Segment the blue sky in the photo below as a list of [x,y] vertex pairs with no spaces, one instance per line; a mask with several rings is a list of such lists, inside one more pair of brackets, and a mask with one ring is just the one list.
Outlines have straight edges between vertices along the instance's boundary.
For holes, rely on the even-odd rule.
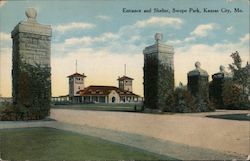
[[[219,65],[227,66],[231,61],[230,54],[238,49],[244,62],[249,61],[249,0],[243,0],[174,0],[102,0],[45,1],[21,1],[1,1],[0,6],[0,52],[1,56],[0,65],[0,94],[7,96],[11,96],[11,42],[10,33],[16,24],[20,21],[26,20],[25,12],[26,8],[31,7],[36,8],[38,12],[37,21],[42,24],[48,24],[52,26],[53,33],[51,54],[52,78],[52,93],[54,96],[68,94],[67,76],[75,72],[75,60],[78,59],[78,72],[83,72],[88,76],[86,79],[86,86],[94,84],[98,85],[117,85],[116,81],[117,77],[123,75],[123,66],[127,63],[127,75],[134,78],[134,92],[142,95],[143,91],[142,81],[143,75],[142,76],[143,58],[142,51],[145,47],[154,43],[154,35],[157,31],[163,33],[164,37],[163,42],[174,46],[175,50],[175,74],[176,86],[181,81],[186,83],[186,73],[194,68],[194,62],[198,60],[201,62],[202,66],[210,75],[218,71]],[[170,13],[123,13],[123,8],[130,9],[142,9],[140,10],[159,8],[169,9]],[[218,10],[220,13],[203,13],[204,8]],[[187,13],[172,13],[173,9],[182,10],[187,10]],[[188,12],[190,8],[194,9],[198,8],[202,13]],[[244,12],[234,13],[234,8],[238,8]],[[222,13],[220,9],[232,11],[229,13]]]

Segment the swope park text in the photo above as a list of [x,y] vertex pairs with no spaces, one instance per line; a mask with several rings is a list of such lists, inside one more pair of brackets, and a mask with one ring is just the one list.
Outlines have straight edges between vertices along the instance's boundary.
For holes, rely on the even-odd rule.
[[122,8],[122,12],[125,13],[170,13],[180,14],[191,13],[223,13],[227,14],[234,13],[242,13],[243,11],[242,9],[238,8],[222,8],[218,9],[208,8],[201,8],[203,9],[197,8],[192,8],[184,9],[174,8],[170,9],[166,8],[156,8],[140,9],[136,8],[132,9],[126,8]]

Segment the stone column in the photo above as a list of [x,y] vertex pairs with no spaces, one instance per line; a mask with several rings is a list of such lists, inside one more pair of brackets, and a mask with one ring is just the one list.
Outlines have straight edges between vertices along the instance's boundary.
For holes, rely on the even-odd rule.
[[26,108],[27,116],[30,119],[39,119],[43,118],[49,114],[50,103],[51,93],[51,82],[50,78],[51,74],[50,64],[51,46],[51,42],[52,30],[49,25],[43,25],[39,24],[36,20],[37,13],[35,9],[29,7],[26,11],[27,21],[22,21],[17,24],[11,33],[11,36],[13,40],[12,59],[12,89],[13,103],[20,107]]
[[208,79],[209,75],[208,74],[205,70],[201,69],[201,65],[200,62],[196,62],[195,65],[196,69],[189,72],[188,75],[188,89],[191,94],[195,97],[196,101],[197,108],[202,108],[196,112],[207,111],[208,111],[209,95],[209,84]]
[[220,67],[220,71],[219,72],[212,75],[212,80],[209,86],[209,94],[210,100],[214,102],[218,109],[219,108],[223,108],[224,104],[223,101],[223,97],[222,95],[224,83],[229,80],[231,80],[231,77],[229,73],[225,71],[225,67],[221,65]]
[[174,49],[173,47],[162,43],[162,34],[158,33],[155,36],[155,44],[147,47],[143,50],[144,58],[144,97],[145,99],[144,104],[145,110],[150,110],[148,111],[156,112],[171,111],[174,99],[173,100],[174,86],[174,62],[173,64]]

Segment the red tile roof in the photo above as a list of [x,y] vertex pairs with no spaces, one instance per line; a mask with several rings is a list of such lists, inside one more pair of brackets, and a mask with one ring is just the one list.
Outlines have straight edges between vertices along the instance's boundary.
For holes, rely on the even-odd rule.
[[114,90],[121,96],[133,96],[140,97],[140,96],[135,94],[132,92],[123,90],[118,88],[114,86],[99,86],[91,85],[93,86],[89,86],[82,90],[78,91],[78,94],[79,92],[81,96],[97,95],[101,96],[99,95],[106,96],[104,95],[109,95],[112,90]]
[[135,79],[125,76],[121,77],[120,77],[116,80],[126,80],[126,79],[130,80],[134,80]]
[[84,74],[83,72],[83,74],[75,73],[66,77],[86,77]]

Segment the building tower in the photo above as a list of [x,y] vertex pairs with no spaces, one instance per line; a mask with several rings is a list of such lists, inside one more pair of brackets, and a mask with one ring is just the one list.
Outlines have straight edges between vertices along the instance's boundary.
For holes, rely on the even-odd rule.
[[74,102],[81,102],[81,98],[79,97],[80,95],[80,90],[83,90],[85,88],[84,81],[85,77],[86,77],[83,72],[83,74],[80,74],[76,72],[77,73],[71,74],[73,75],[68,76],[69,80],[69,99]]
[[25,13],[27,17],[27,21],[22,21],[17,24],[11,33],[12,41],[13,39],[12,56],[12,95],[14,104],[22,105],[27,108],[27,112],[30,118],[26,119],[38,119],[46,117],[49,113],[50,102],[51,96],[51,82],[50,78],[51,74],[50,64],[51,46],[51,42],[52,30],[50,25],[45,25],[39,24],[36,20],[37,13],[35,9],[31,8],[28,8]]
[[143,67],[144,73],[144,109],[151,111],[157,111],[161,112],[164,111],[171,111],[172,106],[173,102],[174,82],[174,64],[173,60],[174,52],[174,48],[171,46],[162,43],[162,39],[163,35],[160,33],[155,33],[155,44],[147,47],[143,50],[144,58],[144,69]]
[[120,77],[116,80],[118,80],[118,85],[119,89],[121,89],[127,91],[133,92],[132,84],[133,78],[128,77],[124,75],[125,76]]

